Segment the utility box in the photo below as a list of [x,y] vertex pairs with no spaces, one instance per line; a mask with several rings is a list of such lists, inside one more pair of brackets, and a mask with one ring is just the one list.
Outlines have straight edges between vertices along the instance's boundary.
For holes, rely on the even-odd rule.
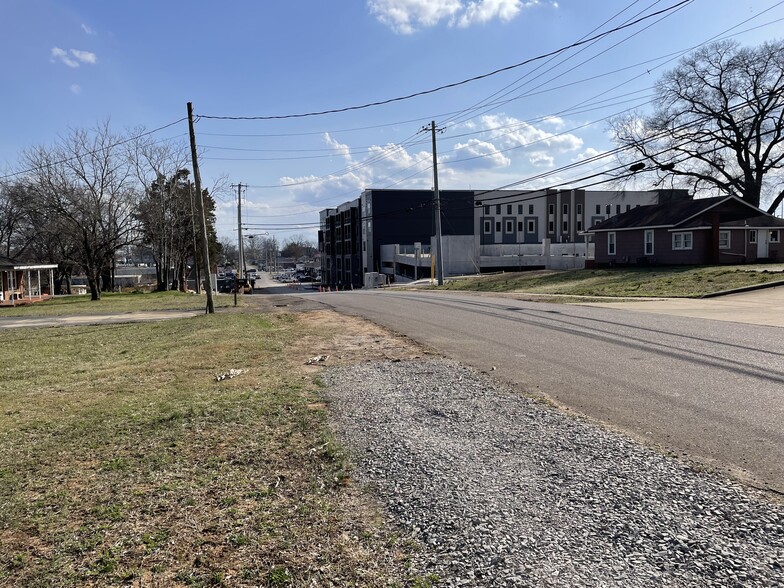
[[369,272],[364,274],[364,288],[367,289],[378,288],[387,285],[387,275],[376,272]]

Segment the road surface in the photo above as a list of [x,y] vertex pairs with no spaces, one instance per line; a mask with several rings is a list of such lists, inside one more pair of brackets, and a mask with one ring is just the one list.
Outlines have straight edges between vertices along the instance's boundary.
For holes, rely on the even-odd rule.
[[527,302],[479,295],[383,290],[298,295],[316,299],[338,311],[362,316],[513,384],[522,391],[545,395],[559,404],[627,432],[640,439],[694,461],[731,474],[751,484],[784,494],[784,328],[780,328],[594,307]]

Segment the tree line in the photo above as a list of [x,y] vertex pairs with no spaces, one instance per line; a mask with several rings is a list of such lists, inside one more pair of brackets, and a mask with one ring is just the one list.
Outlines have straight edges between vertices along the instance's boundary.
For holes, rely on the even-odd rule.
[[[187,150],[168,143],[158,143],[138,129],[124,135],[114,134],[107,121],[90,130],[74,129],[50,146],[39,146],[22,152],[20,164],[26,171],[0,183],[0,255],[13,259],[34,259],[39,262],[57,264],[54,291],[70,290],[71,278],[77,270],[85,273],[93,301],[112,287],[112,273],[117,252],[132,245],[146,245],[156,263],[158,289],[171,288],[168,268],[174,268],[174,284],[185,290],[189,262],[199,261],[200,249],[197,245],[199,223],[193,202],[197,196],[187,168]],[[215,199],[206,188],[203,193],[211,259],[221,250],[215,230]]]

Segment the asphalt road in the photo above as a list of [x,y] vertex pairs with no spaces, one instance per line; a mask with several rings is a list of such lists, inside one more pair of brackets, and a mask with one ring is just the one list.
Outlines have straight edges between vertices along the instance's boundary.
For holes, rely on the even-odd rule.
[[298,295],[315,299],[341,312],[362,316],[515,385],[520,390],[544,395],[561,405],[601,421],[687,459],[729,473],[753,485],[784,494],[784,328],[654,314],[606,308],[528,302],[475,295],[379,290]]

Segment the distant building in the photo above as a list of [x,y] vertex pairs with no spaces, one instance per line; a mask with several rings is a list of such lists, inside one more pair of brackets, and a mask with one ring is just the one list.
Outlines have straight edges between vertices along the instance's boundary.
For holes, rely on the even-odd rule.
[[[592,226],[639,206],[690,198],[686,190],[663,190],[639,192],[567,190],[526,191],[512,190],[441,190],[440,194],[442,217],[442,239],[444,274],[449,275],[541,267],[582,267],[592,246],[586,243],[584,232]],[[319,250],[322,256],[322,285],[334,287],[362,287],[367,273],[385,274],[389,281],[409,280],[430,276],[433,259],[435,232],[433,191],[427,190],[366,189],[357,199],[320,211]]]

